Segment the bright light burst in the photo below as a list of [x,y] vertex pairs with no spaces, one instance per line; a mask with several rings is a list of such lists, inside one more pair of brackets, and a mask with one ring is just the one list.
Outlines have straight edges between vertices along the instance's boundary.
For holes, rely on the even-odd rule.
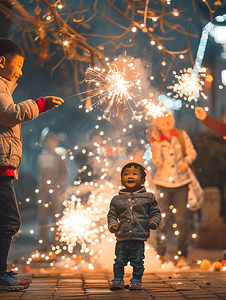
[[[81,199],[77,198],[73,195],[70,200],[66,200],[62,203],[65,207],[62,218],[57,222],[58,228],[60,235],[60,242],[64,242],[68,247],[68,252],[72,253],[74,248],[78,242],[82,246],[81,253],[85,252],[91,255],[97,250],[93,248],[95,244],[97,248],[102,246],[97,246],[99,243],[100,234],[103,230],[100,228],[107,228],[106,221],[106,212],[108,208],[110,201],[111,197],[117,192],[112,190],[114,186],[109,182],[104,190],[101,188],[97,189],[92,192],[86,208],[81,205]],[[92,244],[92,250],[88,247]],[[105,232],[106,236],[108,233]]]
[[157,118],[165,115],[165,117],[168,112],[169,114],[169,110],[163,105],[159,102],[157,103],[151,102],[153,101],[148,101],[148,102],[145,106],[146,111],[146,115],[151,116],[155,119]]
[[139,74],[134,70],[136,69],[131,58],[129,62],[126,58],[120,57],[115,59],[113,63],[108,63],[106,68],[93,67],[95,68],[89,67],[86,72],[86,81],[89,84],[93,83],[96,87],[94,89],[89,91],[91,93],[90,97],[95,99],[93,106],[100,106],[106,103],[106,108],[103,113],[102,117],[109,120],[111,117],[120,116],[123,110],[127,109],[129,107],[133,113],[132,103],[135,103],[135,98],[139,96],[141,89],[141,81],[139,78]]
[[61,242],[65,242],[68,246],[68,250],[73,250],[73,248],[76,244],[78,242],[80,243],[88,240],[89,239],[89,235],[90,225],[92,221],[87,211],[83,209],[83,207],[78,201],[76,206],[75,201],[77,200],[73,198],[70,200],[66,200],[62,203],[65,207],[62,218],[59,220],[58,225],[58,230],[60,233],[60,240]]
[[141,115],[137,115],[136,118],[138,121],[142,119],[141,118],[145,117],[146,120],[148,118],[146,117],[151,117],[155,119],[162,116],[166,116],[166,115],[171,112],[159,101],[151,99],[143,99],[138,103],[140,107],[142,107],[140,114]]
[[204,72],[198,75],[194,72],[192,68],[188,68],[180,71],[181,75],[177,75],[175,71],[172,73],[174,74],[177,81],[173,86],[168,86],[168,89],[172,89],[174,93],[177,93],[172,97],[176,98],[181,97],[185,100],[189,101],[190,103],[193,99],[196,103],[198,101],[197,97],[198,98],[200,94],[205,100],[206,96],[202,91],[203,91],[204,80],[201,78],[206,76]]

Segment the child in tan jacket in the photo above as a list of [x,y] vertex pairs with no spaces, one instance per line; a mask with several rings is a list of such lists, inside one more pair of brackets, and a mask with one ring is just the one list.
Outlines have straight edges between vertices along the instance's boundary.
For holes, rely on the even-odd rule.
[[29,281],[15,278],[16,273],[11,271],[7,272],[7,259],[12,239],[19,229],[21,221],[16,197],[14,189],[13,179],[18,179],[18,171],[20,164],[22,152],[21,124],[30,121],[34,119],[44,112],[60,105],[64,102],[61,98],[52,96],[42,97],[35,101],[30,99],[23,101],[18,104],[15,104],[12,97],[12,94],[17,85],[16,81],[23,75],[22,70],[25,57],[25,53],[19,45],[8,39],[4,38],[0,38],[0,207],[1,205],[0,214],[0,291],[6,291],[23,289],[28,287]]

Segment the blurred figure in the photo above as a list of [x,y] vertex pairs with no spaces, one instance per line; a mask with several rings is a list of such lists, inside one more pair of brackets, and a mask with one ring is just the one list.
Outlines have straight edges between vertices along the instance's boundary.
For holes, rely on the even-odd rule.
[[61,188],[67,178],[68,174],[67,166],[66,161],[61,158],[57,153],[56,155],[55,149],[59,143],[58,137],[53,133],[48,133],[44,141],[44,145],[42,153],[39,156],[37,162],[37,172],[39,183],[39,200],[42,200],[39,207],[40,207],[39,216],[40,234],[39,238],[43,241],[41,244],[41,251],[47,252],[49,247],[54,241],[53,237],[50,235],[50,231],[51,223],[55,226],[56,219],[55,215],[61,213]]
[[223,122],[214,118],[206,113],[206,111],[201,107],[196,107],[195,110],[196,117],[202,121],[202,123],[210,129],[219,134],[223,136],[226,136],[226,123]]
[[[191,181],[188,172],[189,165],[196,159],[197,154],[189,137],[185,131],[178,131],[174,126],[174,118],[171,112],[167,112],[166,114],[153,120],[154,126],[151,135],[150,143],[152,152],[152,161],[157,167],[157,171],[154,177],[153,182],[156,186],[159,195],[158,199],[160,208],[164,216],[157,232],[157,251],[163,264],[165,261],[165,256],[167,245],[167,233],[171,219],[171,209],[176,208],[177,212],[173,214],[174,224],[179,232],[178,241],[178,260],[177,267],[179,268],[188,266],[186,260],[188,253],[188,211],[187,207],[188,195],[188,185]],[[186,153],[183,153],[182,144],[182,139],[184,140]]]
[[[196,107],[195,110],[196,117],[201,120],[204,125],[213,131],[219,134],[225,138],[226,136],[226,123],[225,123],[222,121],[214,118],[206,113],[206,111],[201,107]],[[223,187],[222,197],[223,201],[221,204],[221,210],[224,211],[225,204],[224,204],[226,200],[226,183],[224,183],[224,189]],[[224,215],[224,220],[226,220],[226,218]]]

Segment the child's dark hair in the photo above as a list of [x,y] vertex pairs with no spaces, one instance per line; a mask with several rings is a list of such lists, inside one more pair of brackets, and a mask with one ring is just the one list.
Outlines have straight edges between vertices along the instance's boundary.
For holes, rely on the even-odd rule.
[[122,175],[125,169],[128,168],[132,168],[130,167],[134,166],[134,168],[139,169],[141,173],[142,177],[142,179],[145,179],[146,177],[146,168],[140,164],[139,164],[135,162],[131,162],[127,164],[122,168],[121,175],[121,179],[122,177]]
[[4,56],[8,54],[11,55],[15,56],[16,55],[23,56],[21,57],[25,58],[25,54],[23,50],[18,44],[11,40],[6,38],[0,38],[0,56]]

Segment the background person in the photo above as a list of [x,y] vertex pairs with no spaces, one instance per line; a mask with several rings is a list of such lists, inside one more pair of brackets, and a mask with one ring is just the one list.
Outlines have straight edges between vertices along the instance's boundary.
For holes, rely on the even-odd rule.
[[154,128],[151,133],[152,137],[150,142],[152,153],[152,162],[157,166],[157,170],[153,178],[153,182],[156,186],[158,194],[158,202],[163,215],[164,216],[157,232],[157,251],[163,264],[165,261],[165,255],[167,247],[167,231],[171,222],[172,208],[176,209],[176,213],[173,214],[175,227],[179,232],[178,241],[178,257],[177,267],[186,267],[187,265],[186,259],[188,252],[188,211],[187,207],[188,193],[188,185],[191,181],[187,171],[188,167],[196,158],[197,154],[189,137],[185,131],[182,131],[184,142],[185,140],[186,152],[185,156],[183,155],[182,146],[179,139],[179,131],[174,126],[175,121],[172,113],[169,111],[162,116],[153,121],[154,123]]
[[50,228],[49,229],[51,223],[55,224],[56,220],[55,214],[61,214],[61,205],[62,201],[61,196],[61,188],[68,176],[68,170],[66,160],[61,158],[55,151],[55,148],[59,145],[59,140],[56,134],[49,132],[45,138],[44,142],[44,146],[41,153],[38,158],[37,163],[37,172],[39,184],[39,200],[43,200],[42,201],[39,206],[39,227],[40,225],[39,234],[39,239],[42,240],[41,247],[40,251],[44,252],[48,252],[50,244],[54,243],[54,234],[51,235]]

